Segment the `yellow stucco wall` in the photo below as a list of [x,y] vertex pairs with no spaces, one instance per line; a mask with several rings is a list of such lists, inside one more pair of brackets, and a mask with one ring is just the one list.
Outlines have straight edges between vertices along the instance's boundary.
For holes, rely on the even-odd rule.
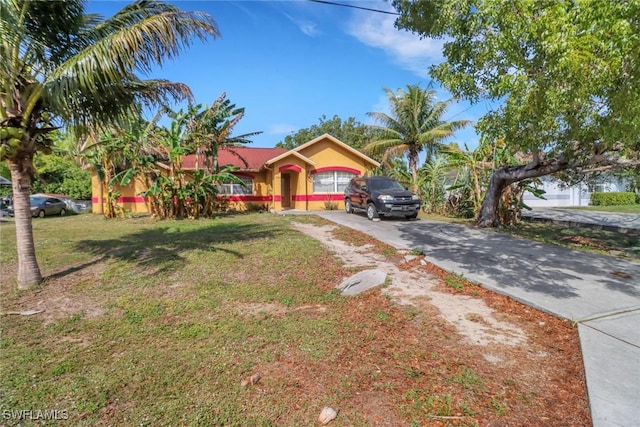
[[[140,194],[146,190],[146,183],[142,177],[136,177],[130,185],[124,187],[117,185],[114,187],[114,191],[119,192],[118,205],[127,212],[136,213],[148,213],[149,209],[148,205],[144,198]],[[107,197],[107,190],[106,185],[102,184],[97,178],[95,172],[92,176],[92,209],[93,213],[103,213]],[[102,185],[102,193],[101,190],[101,183]]]
[[238,174],[245,177],[251,177],[253,181],[253,191],[251,196],[242,197],[249,200],[239,200],[238,196],[229,195],[229,209],[240,211],[263,209],[268,209],[272,198],[272,193],[270,184],[267,180],[268,173],[265,171],[252,173],[244,172]]

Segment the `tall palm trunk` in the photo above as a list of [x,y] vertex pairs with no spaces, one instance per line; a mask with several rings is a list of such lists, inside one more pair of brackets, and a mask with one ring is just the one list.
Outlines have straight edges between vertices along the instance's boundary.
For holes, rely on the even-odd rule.
[[409,167],[412,178],[411,189],[412,192],[418,194],[418,159],[419,155],[415,147],[410,147],[408,158],[409,162]]
[[27,289],[31,286],[40,284],[42,281],[42,277],[36,257],[32,228],[32,219],[30,205],[30,176],[26,168],[22,166],[25,164],[32,165],[32,159],[23,159],[23,164],[10,161],[9,166],[11,174],[16,233],[16,244],[18,259],[18,273],[17,282],[18,288],[22,290]]

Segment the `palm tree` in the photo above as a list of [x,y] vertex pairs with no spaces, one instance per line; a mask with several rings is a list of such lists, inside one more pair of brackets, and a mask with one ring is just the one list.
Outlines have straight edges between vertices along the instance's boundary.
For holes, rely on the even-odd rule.
[[399,89],[397,93],[387,88],[384,89],[389,100],[391,111],[391,116],[380,112],[372,112],[366,113],[381,125],[368,125],[369,129],[376,132],[378,137],[364,147],[363,151],[373,154],[382,154],[383,164],[389,158],[399,154],[407,155],[411,174],[413,191],[417,192],[419,153],[426,151],[426,162],[430,161],[444,141],[453,135],[456,130],[461,129],[469,125],[471,121],[463,120],[448,122],[441,120],[452,100],[436,102],[436,90],[423,89],[418,85],[408,85],[406,90]]
[[106,19],[85,13],[85,3],[81,0],[58,2],[19,0],[0,0],[0,58],[0,159],[8,162],[12,177],[18,254],[18,287],[22,289],[41,282],[42,278],[35,254],[29,205],[30,179],[35,151],[49,151],[52,142],[48,135],[52,130],[65,125],[109,125],[125,119],[142,105],[155,105],[192,96],[188,86],[163,80],[143,80],[137,75],[148,73],[166,58],[174,58],[196,38],[203,40],[220,35],[210,15],[197,12],[184,12],[172,5],[152,0],[140,0],[126,6],[114,16]]
[[233,135],[233,129],[244,116],[245,109],[242,107],[237,108],[230,100],[226,98],[226,93],[222,93],[211,107],[205,106],[203,111],[198,113],[193,120],[195,136],[202,142],[203,148],[202,152],[205,156],[205,165],[209,173],[215,173],[219,172],[218,155],[220,149],[226,148],[243,162],[246,161],[232,148],[241,147],[251,142],[250,137],[258,135],[262,133],[261,131],[248,133],[240,135]]

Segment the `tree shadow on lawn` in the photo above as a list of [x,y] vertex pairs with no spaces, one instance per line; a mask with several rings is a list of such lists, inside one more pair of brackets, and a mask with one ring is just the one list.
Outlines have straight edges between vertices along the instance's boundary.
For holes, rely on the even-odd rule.
[[243,242],[249,243],[258,239],[273,238],[284,233],[284,230],[276,226],[266,226],[262,224],[254,224],[218,223],[207,227],[194,229],[188,226],[184,226],[179,223],[173,223],[161,228],[154,228],[137,232],[115,239],[87,239],[79,241],[75,245],[76,250],[97,256],[98,258],[78,266],[73,266],[49,276],[51,278],[63,277],[90,266],[109,259],[132,263],[154,275],[160,273],[171,270],[188,263],[183,254],[190,251],[224,252],[232,255],[240,259],[244,257],[243,252],[221,247],[222,245]]

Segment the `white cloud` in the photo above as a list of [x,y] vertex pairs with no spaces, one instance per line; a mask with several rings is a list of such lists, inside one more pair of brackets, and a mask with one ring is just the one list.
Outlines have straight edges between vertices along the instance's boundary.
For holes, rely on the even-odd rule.
[[292,125],[288,124],[274,124],[269,127],[269,128],[266,133],[270,135],[278,135],[289,134],[295,132],[299,130],[299,127],[297,126]]
[[285,16],[293,23],[298,27],[300,31],[307,35],[307,36],[314,37],[320,33],[315,23],[311,21],[295,18],[290,15],[285,13]]
[[428,78],[428,67],[433,64],[439,63],[443,60],[442,51],[442,40],[423,39],[411,33],[394,27],[395,16],[375,13],[355,13],[347,28],[348,33],[366,45],[383,50],[390,56],[402,67],[424,78]]
[[[368,112],[378,112],[386,114],[391,115],[390,107],[388,98],[385,91],[378,96],[377,101],[371,108]],[[367,115],[365,122],[367,124],[378,125],[373,118]]]

